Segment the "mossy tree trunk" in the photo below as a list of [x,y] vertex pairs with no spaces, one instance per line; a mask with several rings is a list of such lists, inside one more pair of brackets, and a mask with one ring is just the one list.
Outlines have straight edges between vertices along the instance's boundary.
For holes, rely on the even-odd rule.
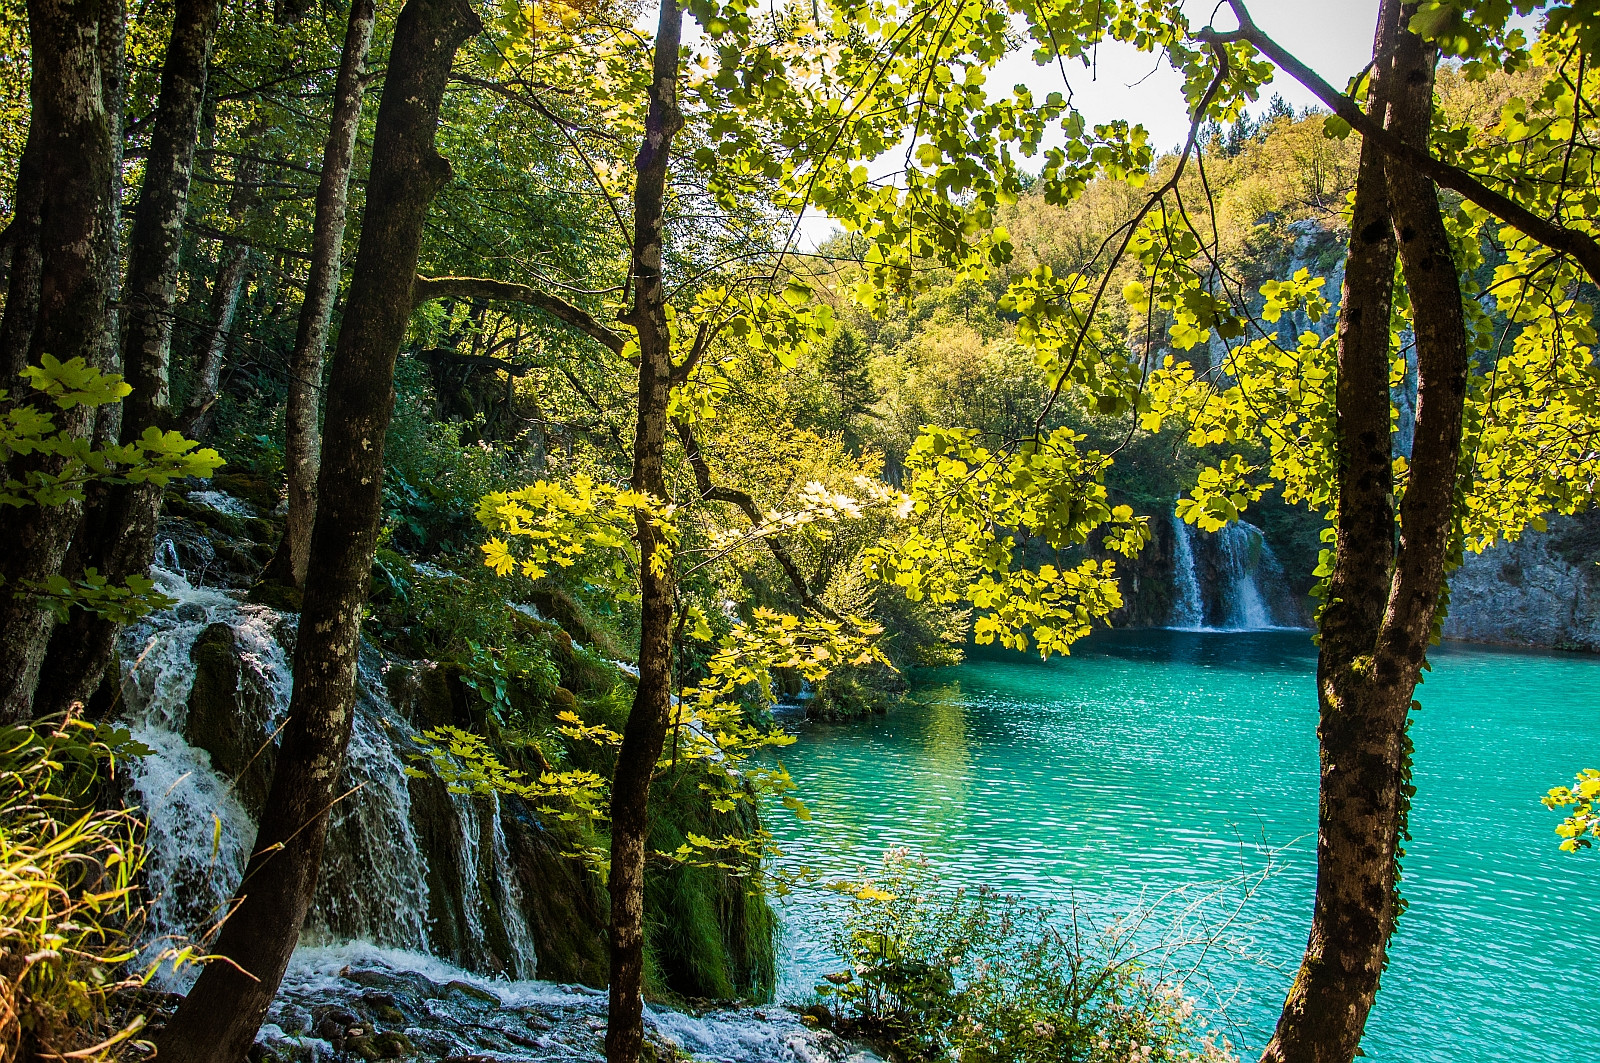
[[[172,429],[169,385],[171,350],[183,233],[213,43],[219,18],[219,0],[179,0],[165,56],[144,178],[129,237],[127,280],[123,288],[123,370],[132,392],[123,404],[120,429],[123,442],[134,440],[150,429]],[[92,568],[114,583],[149,572],[160,501],[160,488],[147,483],[106,487],[93,492],[78,529],[73,564],[78,570]],[[35,705],[38,714],[62,711],[74,701],[87,701],[99,684],[112,655],[118,624],[94,614],[75,609],[49,639],[44,681],[40,682]]]
[[[1399,855],[1409,800],[1408,716],[1441,599],[1452,543],[1467,372],[1467,343],[1458,278],[1433,182],[1405,161],[1363,144],[1340,324],[1337,394],[1339,504],[1334,568],[1322,622],[1318,673],[1321,769],[1317,887],[1310,939],[1275,1033],[1261,1058],[1276,1063],[1349,1063],[1356,1055],[1376,994],[1398,912]],[[1432,107],[1436,50],[1404,27],[1408,13],[1397,0],[1383,0],[1370,98],[1389,131],[1407,144],[1425,149]],[[1388,383],[1391,278],[1397,252],[1410,299],[1418,353],[1419,396],[1415,436],[1403,502],[1395,522]]]
[[285,456],[288,508],[282,540],[263,577],[297,588],[304,585],[316,505],[321,443],[318,416],[324,370],[324,357],[338,284],[347,213],[349,180],[354,158],[365,83],[365,64],[374,29],[376,0],[354,0],[351,6],[335,90],[331,124],[322,159],[312,236],[312,257],[289,368]]
[[295,682],[272,782],[253,853],[213,952],[227,958],[208,965],[157,1042],[161,1058],[172,1063],[234,1063],[243,1059],[283,976],[314,893],[336,787],[353,725],[357,659],[362,615],[379,530],[385,437],[393,407],[393,369],[412,308],[411,294],[427,208],[451,172],[433,144],[441,102],[456,50],[482,27],[466,0],[408,0],[399,17],[375,131],[365,219],[345,318],[332,366],[320,495],[294,663]]
[[[664,536],[651,515],[640,510],[635,521],[640,552],[641,612],[638,685],[619,751],[611,795],[611,978],[606,1050],[608,1063],[638,1063],[643,1047],[642,998],[644,967],[644,882],[651,782],[669,727],[672,661],[673,568]],[[672,373],[671,342],[663,274],[664,204],[672,140],[684,124],[677,100],[682,11],[674,0],[663,0],[660,8],[645,133],[636,160],[632,277],[635,298],[625,322],[635,328],[639,341],[639,378],[632,489],[655,499],[666,500],[663,461]]]
[[[121,0],[38,0],[27,5],[31,54],[30,127],[20,166],[17,225],[4,318],[0,322],[1,386],[13,392],[13,401],[28,401],[19,373],[48,354],[64,362],[76,357],[101,366],[110,348],[106,338],[119,214],[124,13]],[[13,511],[0,528],[0,721],[22,720],[34,713],[34,695],[54,618],[38,599],[17,592],[20,582],[43,579],[59,571],[81,515],[81,505],[72,504]],[[77,436],[90,437],[97,418],[92,408],[57,411],[57,427]],[[27,458],[31,468],[49,473],[60,459]]]

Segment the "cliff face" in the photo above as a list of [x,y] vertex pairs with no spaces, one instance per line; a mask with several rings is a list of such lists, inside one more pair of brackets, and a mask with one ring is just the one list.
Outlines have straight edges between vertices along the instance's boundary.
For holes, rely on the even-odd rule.
[[1600,652],[1600,512],[1592,511],[1574,518],[1553,518],[1545,533],[1529,532],[1518,542],[1500,545],[1480,555],[1469,555],[1463,567],[1452,576],[1450,609],[1443,633],[1448,638],[1468,641]]

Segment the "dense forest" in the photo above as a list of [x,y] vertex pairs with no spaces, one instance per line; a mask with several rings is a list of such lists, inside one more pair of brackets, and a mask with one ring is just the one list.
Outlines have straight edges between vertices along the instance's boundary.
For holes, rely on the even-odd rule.
[[[569,3],[7,0],[0,4],[0,541],[0,1059],[670,1058],[657,1005],[772,1001],[779,976],[777,896],[828,888],[848,898],[845,959],[793,1037],[829,1027],[897,1060],[1233,1059],[1174,987],[978,892],[932,915],[934,877],[896,858],[874,882],[797,882],[774,866],[773,816],[812,817],[773,707],[838,724],[892,710],[918,678],[993,647],[1051,658],[1107,626],[1315,628],[1320,774],[1310,935],[1263,1060],[1349,1063],[1359,1053],[1397,926],[1413,787],[1412,700],[1450,617],[1451,578],[1470,558],[1557,528],[1556,548],[1592,568],[1600,399],[1591,308],[1600,274],[1594,106],[1600,26],[1585,5],[1381,0],[1370,64],[1331,86],[1229,0],[1205,25],[1170,0],[750,3]],[[472,981],[376,976],[288,1028],[307,978],[296,944],[357,940],[428,955],[477,976],[588,985],[607,994],[571,1055],[526,1040],[535,1020]],[[1115,43],[1181,74],[1185,141],[1153,146],[1138,115],[1092,126],[1061,92],[999,87],[989,75],[1019,49],[1066,78]],[[1587,770],[1546,797],[1568,850],[1588,847],[1600,775]],[[495,1029],[494,1056],[429,1045],[418,1028]],[[1299,112],[1270,90],[1276,75],[1322,101]]]

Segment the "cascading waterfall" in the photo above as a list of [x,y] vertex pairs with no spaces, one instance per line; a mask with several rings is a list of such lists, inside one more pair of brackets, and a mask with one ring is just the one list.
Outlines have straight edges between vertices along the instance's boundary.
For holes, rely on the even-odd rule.
[[[287,714],[293,675],[285,642],[292,644],[295,619],[263,606],[242,603],[229,593],[192,585],[181,573],[158,563],[151,576],[176,605],[126,628],[121,643],[124,720],[133,736],[153,752],[129,762],[129,787],[148,818],[146,883],[151,896],[149,957],[175,941],[201,941],[221,916],[241,876],[255,838],[255,826],[234,784],[215,769],[210,754],[185,737],[196,670],[192,655],[197,640],[215,623],[229,627],[238,664],[237,726],[246,733],[274,736]],[[411,732],[384,695],[379,654],[364,646],[358,670],[358,699],[346,767],[349,794],[332,809],[319,891],[306,927],[308,941],[361,939],[400,948],[426,949],[427,874],[413,827],[406,777],[394,741]],[[157,557],[163,563],[177,560],[171,543],[164,543]],[[168,980],[177,988],[193,974]]]
[[1174,577],[1177,594],[1173,604],[1170,626],[1179,629],[1198,629],[1204,626],[1204,611],[1199,582],[1196,574],[1194,554],[1188,524],[1175,514],[1171,518],[1174,537]]
[[1243,631],[1273,627],[1271,614],[1264,600],[1257,580],[1264,544],[1260,531],[1246,522],[1238,521],[1227,526],[1217,533],[1217,543],[1223,561],[1225,620],[1226,627]]
[[[558,1059],[599,1063],[605,994],[535,981],[537,958],[519,861],[528,859],[527,840],[499,797],[450,794],[437,781],[408,778],[403,767],[415,727],[389,697],[386,671],[393,665],[375,647],[362,644],[355,714],[341,789],[349,791],[332,810],[318,891],[298,950],[257,1040],[269,1058],[320,1059],[338,1051],[373,1058],[418,1054],[435,1058]],[[152,752],[128,761],[126,785],[148,820],[149,960],[174,943],[204,944],[235,890],[256,838],[251,809],[265,799],[253,756],[272,756],[271,743],[288,712],[296,618],[243,600],[243,592],[208,588],[183,571],[182,556],[201,574],[216,555],[209,541],[161,542],[151,576],[176,605],[127,627],[120,642],[125,725]],[[784,1013],[734,1009],[698,1016],[648,1008],[651,1036],[675,1049],[734,1063],[876,1063],[876,1058]],[[446,895],[459,890],[459,926],[434,926],[440,904],[430,904],[429,880]],[[458,931],[465,935],[458,961],[500,977],[472,973],[438,959]],[[182,991],[196,974],[192,966],[159,976],[163,988]],[[427,846],[419,844],[419,822],[427,825]],[[430,872],[436,858],[445,881]]]
[[1172,517],[1175,596],[1169,617],[1169,627],[1187,630],[1260,630],[1283,626],[1271,603],[1285,600],[1284,572],[1259,528],[1239,520],[1200,541],[1185,521]]

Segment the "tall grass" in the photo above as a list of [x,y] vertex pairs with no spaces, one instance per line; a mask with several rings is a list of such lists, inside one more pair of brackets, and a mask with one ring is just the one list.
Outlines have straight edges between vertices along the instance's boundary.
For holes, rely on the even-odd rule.
[[135,952],[128,944],[142,917],[135,879],[144,858],[141,822],[126,809],[97,807],[97,800],[123,757],[143,752],[125,733],[69,716],[37,724],[0,728],[0,1063],[30,1059],[106,1061],[124,1058],[149,1047],[136,1040],[144,1017],[130,1016],[121,991],[140,987],[145,979],[127,973]]

